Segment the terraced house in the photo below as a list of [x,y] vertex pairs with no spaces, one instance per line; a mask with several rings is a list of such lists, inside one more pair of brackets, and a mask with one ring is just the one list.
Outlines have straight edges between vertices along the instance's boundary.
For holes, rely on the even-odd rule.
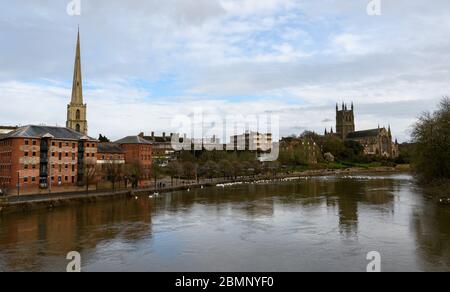
[[86,174],[90,169],[95,167],[97,160],[97,140],[67,128],[29,125],[18,129],[0,138],[0,187],[9,193],[30,194],[70,191],[75,191],[84,185]]

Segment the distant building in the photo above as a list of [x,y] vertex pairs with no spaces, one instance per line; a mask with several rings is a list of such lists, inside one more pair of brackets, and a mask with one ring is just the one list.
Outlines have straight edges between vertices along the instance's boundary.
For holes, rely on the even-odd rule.
[[333,132],[333,127],[329,133],[327,129],[325,131],[325,135],[333,135],[338,137],[343,140],[349,140],[359,142],[364,148],[364,154],[369,155],[378,156],[388,158],[397,158],[399,155],[399,148],[396,140],[394,143],[390,126],[388,129],[379,127],[376,129],[356,131],[354,110],[354,106],[352,102],[350,109],[344,102],[341,109],[336,104],[336,133]]
[[0,138],[0,187],[14,192],[18,184],[21,193],[37,193],[53,191],[54,192],[71,191],[83,184],[89,168],[95,167],[97,158],[97,140],[67,128],[29,125],[18,129]]
[[[317,164],[319,160],[321,153],[320,149],[314,141],[310,139],[304,138],[286,137],[281,140],[279,145],[280,149],[280,158],[287,160],[295,159],[302,160],[303,163],[310,164]],[[287,155],[293,157],[284,157]]]
[[241,135],[237,135],[230,137],[230,142],[227,146],[227,150],[248,151],[266,152],[270,152],[273,146],[272,134],[268,133],[250,132]]
[[88,131],[87,112],[87,105],[83,103],[83,95],[82,78],[81,63],[80,40],[80,33],[78,32],[74,70],[71,103],[67,106],[67,118],[66,127],[74,130],[87,136]]
[[113,143],[120,146],[124,152],[125,163],[131,166],[135,166],[139,168],[140,176],[140,182],[141,186],[145,186],[149,182],[151,178],[152,158],[152,142],[146,140],[140,136],[128,136]]
[[170,161],[174,159],[175,151],[172,146],[172,137],[175,135],[172,133],[168,136],[164,133],[160,136],[156,136],[153,131],[150,136],[146,136],[143,132],[139,136],[152,143],[152,157],[153,161],[163,166],[167,165]]
[[390,126],[388,129],[384,128],[379,128],[370,130],[360,131],[353,132],[347,135],[347,140],[358,141],[364,148],[364,153],[367,155],[379,156],[389,158],[397,158],[399,155],[399,149],[397,141],[393,142],[392,137]]
[[354,106],[352,102],[351,107],[352,108],[348,109],[347,105],[343,103],[342,106],[342,110],[339,110],[338,105],[336,105],[336,134],[343,140],[345,140],[348,134],[354,132],[355,130]]

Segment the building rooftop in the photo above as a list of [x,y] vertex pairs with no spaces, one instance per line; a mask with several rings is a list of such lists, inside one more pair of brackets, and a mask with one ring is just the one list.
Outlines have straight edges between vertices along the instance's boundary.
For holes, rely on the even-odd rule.
[[155,143],[171,143],[172,139],[173,133],[170,133],[170,135],[166,135],[166,133],[163,133],[162,136],[156,136],[154,132],[152,132],[151,136],[145,136],[144,133],[140,133],[142,134],[138,135],[148,141]]
[[154,137],[150,136],[144,136],[144,140],[145,139],[148,141],[158,143],[171,143],[172,138],[171,137],[167,137],[155,136]]
[[4,126],[0,125],[0,131],[5,130],[10,131],[15,130],[19,128],[18,126]]
[[377,129],[366,130],[362,131],[358,131],[350,133],[347,135],[347,139],[354,139],[370,137],[375,137],[379,135],[380,129],[377,128]]
[[92,141],[96,141],[96,139],[77,132],[73,130],[68,128],[49,126],[45,126],[27,125],[29,126],[24,126],[1,137],[0,139],[19,138],[34,138],[38,139],[44,137],[52,137],[53,139],[74,140],[79,140],[84,139]]
[[113,143],[118,144],[145,144],[152,145],[153,143],[139,136],[128,136]]
[[107,153],[120,154],[124,153],[123,149],[118,145],[120,144],[110,143],[99,143],[98,146],[98,153]]

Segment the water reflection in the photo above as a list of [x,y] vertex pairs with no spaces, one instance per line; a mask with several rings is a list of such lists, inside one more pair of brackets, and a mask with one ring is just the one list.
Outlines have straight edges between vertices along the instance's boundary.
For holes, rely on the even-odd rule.
[[369,176],[365,177],[326,177],[268,184],[237,185],[232,187],[195,190],[189,193],[173,193],[156,198],[122,199],[61,209],[0,217],[0,271],[65,271],[65,255],[73,250],[82,252],[84,270],[191,271],[236,271],[304,271],[363,270],[366,252],[376,249],[389,255],[384,267],[388,270],[448,270],[450,262],[449,211],[426,201],[413,187],[408,176],[390,176],[384,177]]

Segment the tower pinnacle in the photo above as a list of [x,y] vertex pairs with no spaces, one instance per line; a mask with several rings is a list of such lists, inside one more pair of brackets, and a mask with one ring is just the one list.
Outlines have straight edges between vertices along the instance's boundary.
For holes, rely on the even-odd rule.
[[80,36],[80,32],[78,27],[77,41],[76,48],[76,52],[74,68],[73,82],[71,103],[74,104],[82,105],[83,103],[82,81],[81,62]]
[[81,64],[80,32],[78,27],[75,62],[74,66],[74,70],[72,92],[71,101],[67,108],[67,118],[66,127],[74,130],[80,133],[87,135],[88,126],[87,125],[87,105],[83,103],[82,77]]

